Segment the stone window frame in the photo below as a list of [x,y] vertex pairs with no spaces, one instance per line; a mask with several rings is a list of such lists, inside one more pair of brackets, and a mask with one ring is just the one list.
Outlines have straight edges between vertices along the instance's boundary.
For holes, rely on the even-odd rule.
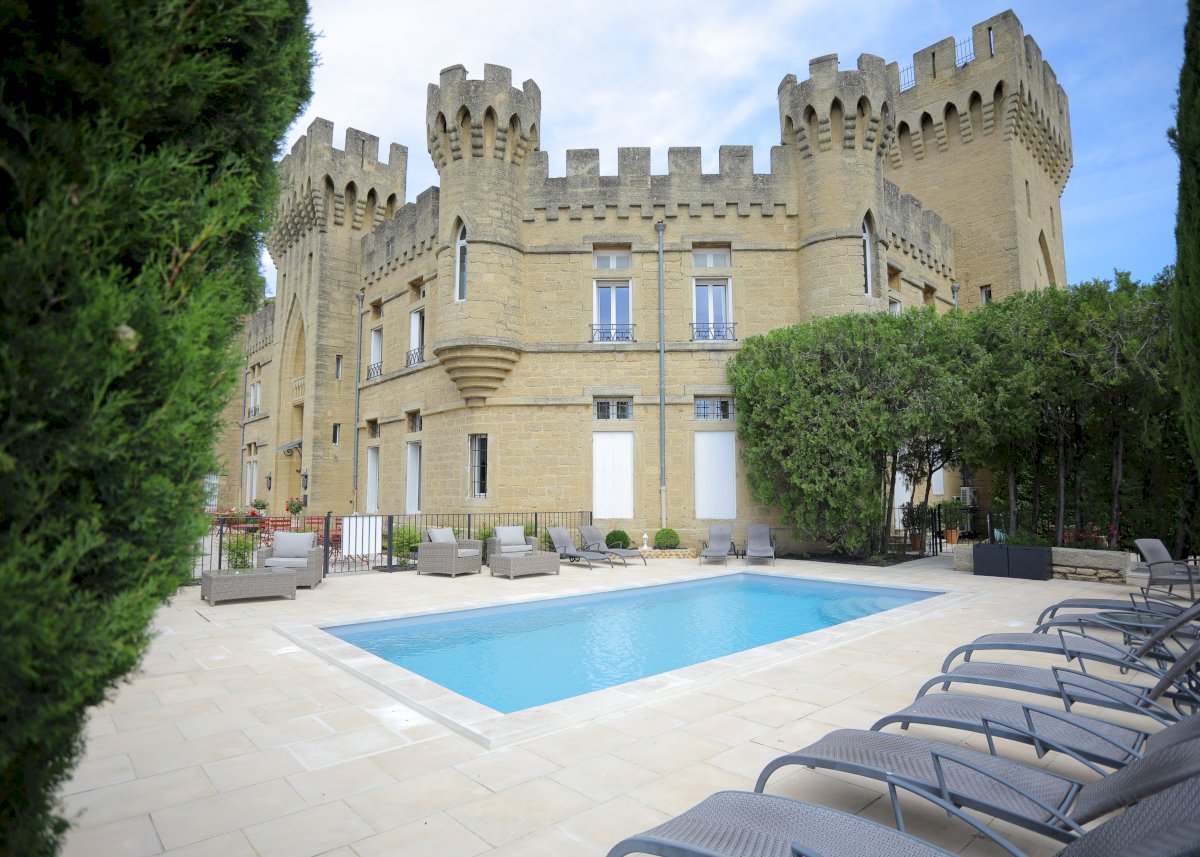
[[488,435],[484,433],[468,434],[468,449],[469,497],[474,498],[485,498],[489,496],[488,486],[489,450]]
[[456,233],[455,240],[454,272],[455,302],[464,302],[467,297],[468,273],[468,243],[466,225],[462,223]]
[[695,420],[705,422],[727,422],[734,420],[734,402],[732,397],[728,396],[698,395],[694,397],[693,414]]
[[633,421],[633,408],[632,397],[596,397],[593,402],[592,412],[594,420],[603,422],[618,421]]

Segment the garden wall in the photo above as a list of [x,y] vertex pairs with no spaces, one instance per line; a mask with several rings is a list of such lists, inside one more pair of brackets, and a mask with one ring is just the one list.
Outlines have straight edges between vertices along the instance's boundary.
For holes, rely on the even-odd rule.
[[[1130,555],[1124,551],[1091,550],[1054,547],[1052,551],[1052,578],[1095,582],[1125,584],[1127,573],[1130,567]],[[954,551],[954,567],[956,571],[973,572],[973,552],[970,545],[960,545]]]

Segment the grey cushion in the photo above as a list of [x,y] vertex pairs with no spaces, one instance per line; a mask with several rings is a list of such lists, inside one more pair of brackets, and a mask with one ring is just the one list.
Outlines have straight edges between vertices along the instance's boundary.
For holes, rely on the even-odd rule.
[[494,529],[494,537],[505,547],[512,545],[526,546],[524,530],[523,526],[501,526]]
[[457,550],[457,556],[460,558],[471,557],[480,555],[480,550],[472,548],[462,548]]
[[307,568],[307,558],[289,557],[269,557],[264,562],[264,566],[270,568]]
[[434,543],[439,543],[456,544],[457,542],[452,528],[431,528],[428,532],[430,541]]
[[[315,546],[315,532],[300,533],[280,532],[275,534],[272,554],[274,558],[300,558],[306,560],[308,551]],[[301,566],[305,565],[302,561]]]
[[527,544],[523,543],[520,545],[514,545],[502,544],[500,549],[502,554],[519,554],[531,552],[533,551],[533,547]]

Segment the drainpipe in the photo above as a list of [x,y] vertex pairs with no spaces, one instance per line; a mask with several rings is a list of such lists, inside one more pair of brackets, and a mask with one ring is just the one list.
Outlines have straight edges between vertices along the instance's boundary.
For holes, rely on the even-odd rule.
[[665,432],[665,319],[663,241],[665,223],[661,220],[656,223],[658,264],[658,311],[659,333],[659,427],[660,457],[660,528],[666,528],[667,524],[666,510],[667,506]]
[[360,433],[359,421],[360,417],[361,367],[362,341],[362,314],[365,291],[361,290],[357,293],[358,323],[355,396],[354,422],[353,474],[352,479],[353,503],[353,513],[358,514],[358,472]]
[[245,495],[244,488],[245,470],[244,466],[245,454],[245,439],[246,409],[248,377],[248,354],[244,357],[243,382],[242,417],[240,423],[241,427],[240,436],[239,465],[239,487],[237,501],[232,505],[240,506]]

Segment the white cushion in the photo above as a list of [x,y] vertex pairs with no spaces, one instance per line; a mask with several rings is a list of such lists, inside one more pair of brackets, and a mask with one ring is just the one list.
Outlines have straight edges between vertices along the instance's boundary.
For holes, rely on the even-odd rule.
[[275,534],[274,548],[272,554],[274,558],[298,558],[307,559],[307,552],[315,546],[315,532],[300,533],[280,532]]
[[526,546],[525,539],[524,528],[520,526],[501,526],[495,528],[494,535],[503,546],[515,545]]
[[294,557],[271,557],[264,560],[264,566],[270,568],[307,568],[307,559]]
[[508,554],[518,554],[532,552],[533,548],[532,546],[525,544],[519,545],[501,545],[501,553]]
[[434,543],[441,543],[456,544],[457,542],[452,528],[431,528],[428,532],[430,541]]
[[473,548],[462,548],[457,550],[457,557],[462,558],[471,557],[480,555],[480,550]]

